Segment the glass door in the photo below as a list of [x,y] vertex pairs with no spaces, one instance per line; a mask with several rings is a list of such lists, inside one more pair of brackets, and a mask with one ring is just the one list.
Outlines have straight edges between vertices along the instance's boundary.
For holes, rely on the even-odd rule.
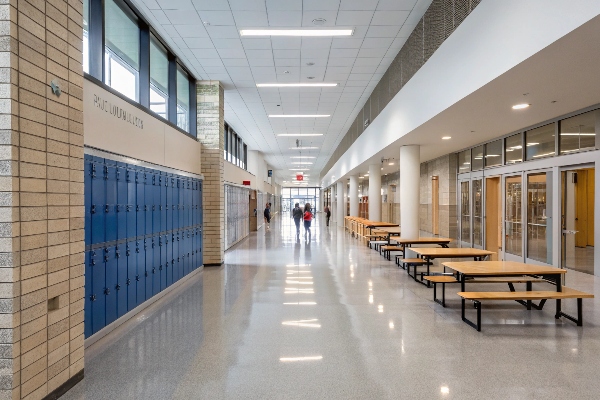
[[541,172],[527,175],[527,226],[526,261],[547,264],[552,264],[552,226],[551,222],[552,208],[551,200],[552,188],[552,172]]
[[477,179],[472,181],[472,196],[473,200],[472,215],[473,246],[477,248],[482,248],[483,244],[483,183],[482,179]]
[[472,242],[471,233],[471,217],[470,194],[470,181],[461,181],[460,184],[460,240],[463,246],[470,247]]
[[505,242],[504,247],[505,259],[515,261],[523,261],[523,244],[522,221],[522,177],[520,176],[510,176],[505,178],[505,210],[504,217],[505,233],[504,238]]

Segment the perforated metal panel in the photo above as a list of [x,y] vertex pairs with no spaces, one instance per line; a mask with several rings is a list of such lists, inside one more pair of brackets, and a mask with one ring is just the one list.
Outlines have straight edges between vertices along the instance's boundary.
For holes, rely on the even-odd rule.
[[456,29],[469,14],[471,11],[471,0],[454,0],[454,26],[453,30]]
[[444,11],[442,1],[437,0],[434,1],[426,12],[423,19],[424,23],[424,61],[426,62],[439,47],[445,39],[444,34]]

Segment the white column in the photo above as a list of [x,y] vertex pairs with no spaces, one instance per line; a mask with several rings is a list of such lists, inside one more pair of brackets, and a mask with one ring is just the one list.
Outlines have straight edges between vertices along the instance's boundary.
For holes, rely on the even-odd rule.
[[381,221],[381,208],[382,204],[381,193],[381,168],[380,164],[369,165],[369,178],[368,201],[368,208],[369,214],[368,219],[372,221]]
[[337,182],[336,192],[337,194],[336,220],[338,227],[344,227],[345,205],[345,183],[343,180]]
[[359,209],[358,186],[358,176],[353,174],[350,178],[350,183],[348,197],[349,195],[350,209],[350,216],[357,217],[358,215]]
[[420,146],[415,145],[403,146],[400,149],[400,206],[401,236],[407,239],[414,239],[419,237],[419,219],[420,187]]

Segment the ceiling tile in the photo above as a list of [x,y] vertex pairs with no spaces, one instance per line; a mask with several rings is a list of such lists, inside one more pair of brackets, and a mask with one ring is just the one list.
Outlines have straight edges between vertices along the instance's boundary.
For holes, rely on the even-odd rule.
[[353,48],[357,49],[361,47],[363,40],[362,38],[333,38],[332,43],[332,49],[335,48]]
[[226,73],[226,71],[224,67],[222,66],[205,66],[204,69],[207,74],[213,74],[222,73]]
[[161,8],[157,1],[155,0],[144,0],[144,3],[143,3],[148,9],[152,10],[159,9]]
[[159,10],[152,10],[151,12],[154,17],[159,24],[168,24],[172,23],[170,21],[164,12],[165,11]]
[[198,24],[188,24],[184,25],[173,25],[173,26],[181,37],[196,37],[194,38],[202,37],[207,38],[208,36],[202,25],[198,26]]
[[355,67],[362,67],[367,66],[375,68],[378,66],[381,61],[381,57],[369,57],[371,58],[364,57],[360,57],[358,58],[357,58],[354,64]]
[[204,59],[220,59],[220,56],[216,49],[190,49],[190,50],[201,62],[203,66],[204,64]]
[[376,11],[371,22],[371,25],[390,25],[401,26],[407,18],[410,12],[408,11]]
[[361,47],[364,48],[389,48],[396,39],[389,37],[391,38],[372,38],[368,37],[364,39]]
[[354,64],[355,58],[330,58],[328,64],[328,66],[333,67],[350,67]]
[[312,10],[330,10],[337,11],[339,7],[340,0],[303,0],[303,11]]
[[267,38],[242,38],[241,40],[244,48],[247,50],[264,49],[271,49],[271,40]]
[[331,49],[330,53],[330,57],[335,58],[350,58],[357,57],[359,50],[360,49]]
[[375,66],[357,66],[355,65],[352,69],[352,73],[365,73],[372,74],[376,72],[377,67]]
[[377,6],[378,0],[341,0],[340,5],[340,10],[375,10]]
[[206,30],[212,39],[220,39],[235,38],[239,39],[239,32],[235,26],[211,26],[206,27]]
[[192,3],[197,10],[206,10],[204,11],[213,10],[228,10],[230,9],[229,5],[227,1],[204,0],[191,0]]
[[271,41],[273,49],[301,49],[302,38],[300,37],[271,37]]
[[275,59],[275,66],[280,67],[299,67],[300,65],[300,59],[298,58],[295,59],[291,58],[287,58],[283,59]]
[[264,0],[228,0],[231,10],[256,11],[266,11],[265,2]]
[[369,25],[372,17],[375,11],[339,11],[338,16],[336,21],[336,25],[341,26],[366,25]]
[[302,20],[302,11],[274,11],[268,10],[268,21],[270,27],[300,27]]
[[293,11],[291,10],[302,11],[302,2],[297,0],[266,0],[266,4],[268,12],[272,11]]
[[195,10],[163,10],[168,19],[174,24],[182,24],[180,25],[190,24],[198,26],[198,25],[203,26],[200,18]]
[[325,23],[318,26],[335,26],[336,21],[337,17],[337,9],[333,11],[310,11],[304,10],[302,16],[302,26],[307,27],[316,27],[312,20],[319,19],[325,19],[326,21]]
[[322,58],[327,58],[329,55],[329,49],[302,49],[301,51],[301,55],[302,59],[306,59],[315,58],[319,59]]
[[184,40],[187,46],[191,49],[203,49],[205,48],[210,49],[214,48],[213,41],[209,38],[184,38]]
[[304,37],[303,39],[302,37],[302,49],[330,49],[332,41],[332,38],[308,38]]
[[[248,58],[248,62],[250,66],[254,67],[254,66],[258,67],[265,66],[274,66],[274,60],[271,58],[256,58],[252,59]],[[248,52],[247,50],[246,53]]]
[[377,6],[377,10],[412,10],[414,6],[418,0],[380,0]]
[[234,49],[243,50],[243,48],[242,43],[240,39],[225,39],[214,38],[212,41],[215,47],[220,50],[223,49]]
[[273,57],[276,58],[292,58],[299,59],[300,57],[300,50],[292,50],[274,49],[273,52]]
[[246,59],[245,53],[243,49],[228,49],[225,48],[217,50],[222,59],[228,58]]
[[155,0],[163,10],[195,10],[193,3],[189,0]]
[[405,23],[400,29],[398,33],[397,34],[398,37],[409,37],[412,32],[416,26],[416,24],[411,24]]
[[251,28],[268,27],[268,20],[266,11],[234,11],[233,14],[237,27],[241,29],[244,28]]
[[229,11],[209,11],[199,10],[198,13],[204,23],[208,22],[212,26],[228,26],[235,25],[233,14]]
[[175,27],[174,25],[163,24],[162,26],[161,24],[162,29],[165,31],[168,36],[172,38],[181,36],[179,32]]
[[210,67],[219,67],[224,68],[224,64],[220,58],[212,58],[214,59],[207,58],[201,57],[203,58],[200,58],[201,65],[205,68]]
[[370,38],[376,37],[374,38],[396,37],[399,31],[400,27],[391,25],[389,26],[370,26],[367,32],[367,37]]
[[246,50],[246,55],[249,60],[252,59],[263,59],[268,58],[272,59],[273,58],[272,51],[270,50]]

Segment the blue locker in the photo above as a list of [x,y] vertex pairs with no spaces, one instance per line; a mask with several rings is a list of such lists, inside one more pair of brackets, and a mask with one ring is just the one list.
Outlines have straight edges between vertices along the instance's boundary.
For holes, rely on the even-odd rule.
[[[93,303],[95,299],[93,295],[93,269],[95,261],[95,252],[93,251],[86,252],[85,273],[85,280],[84,289],[85,293],[84,312],[84,337],[87,338],[93,334],[93,327],[92,323],[93,319],[92,313],[93,307]],[[86,165],[86,171],[88,166]]]
[[173,181],[172,174],[167,174],[166,199],[166,230],[169,231],[173,229],[173,208],[172,210],[173,204]]
[[167,269],[166,274],[167,274],[166,281],[166,285],[167,287],[173,284],[174,280],[174,270],[172,261],[173,257],[173,253],[172,240],[171,241],[172,234],[168,234],[164,235],[165,241],[164,239],[164,244],[166,251],[166,260],[165,264]]
[[151,240],[152,244],[151,245],[151,250],[153,254],[152,259],[153,260],[152,267],[152,281],[153,279],[152,288],[153,288],[152,293],[152,297],[161,291],[160,276],[160,256],[159,237],[155,235]]
[[135,240],[129,240],[126,245],[127,272],[126,287],[127,285],[127,307],[128,311],[134,309],[137,305],[137,278],[136,280],[137,272],[137,261],[136,244]]
[[127,215],[128,193],[127,172],[125,163],[117,162],[116,173],[117,197],[116,211],[117,219],[117,240],[127,239]]
[[174,257],[176,265],[177,276],[177,280],[181,279],[183,276],[183,264],[181,258],[182,253],[181,252],[181,232],[177,231],[175,235],[174,248]]
[[106,224],[105,228],[106,230],[105,239],[107,242],[117,240],[117,215],[116,211],[117,199],[117,183],[116,179],[117,175],[116,162],[105,158],[106,186],[106,199],[105,210]]
[[116,246],[111,246],[104,248],[104,262],[106,273],[105,289],[104,292],[106,300],[106,325],[108,325],[117,319],[118,312],[116,288],[118,283],[117,279],[118,275],[118,265],[116,255]]
[[89,210],[91,217],[91,244],[93,244],[105,242],[105,216],[104,207],[106,202],[105,191],[106,184],[104,166],[104,158],[92,157],[91,173],[90,174],[92,189],[91,195],[92,197],[91,206]]
[[166,249],[165,244],[164,235],[158,236],[159,254],[159,261],[160,283],[160,291],[164,290],[167,286],[167,279],[166,256]]
[[153,223],[152,218],[153,217],[152,206],[154,198],[153,192],[152,179],[152,172],[153,170],[149,168],[145,168],[144,171],[145,193],[145,199],[144,212],[146,221],[145,224],[145,231],[144,235],[148,235],[152,234],[153,227]]
[[185,183],[186,179],[180,177],[179,182],[179,220],[178,227],[183,229],[186,225],[184,221],[185,221],[184,214],[185,216]]
[[192,262],[191,245],[190,247],[191,241],[191,230],[187,229],[185,233],[185,243],[184,247],[185,255],[185,275],[189,274],[192,270]]
[[144,210],[145,200],[145,191],[144,172],[144,168],[138,167],[135,172],[136,194],[136,236],[141,236],[145,235],[145,214]]
[[187,201],[189,208],[187,219],[188,223],[188,226],[192,226],[194,225],[193,220],[193,197],[194,193],[193,188],[193,180],[191,177],[188,181],[189,188],[188,193],[188,197]]
[[193,229],[190,229],[190,237],[191,235],[190,241],[191,267],[191,271],[195,271],[197,264],[196,260],[197,260],[195,249],[195,241],[196,239],[195,228],[191,228]]
[[201,227],[197,229],[197,247],[196,251],[198,255],[197,259],[198,267],[203,265],[203,234],[202,229]]
[[[131,238],[137,236],[136,207],[137,202],[136,199],[137,195],[136,188],[136,180],[135,169],[133,165],[127,164],[126,171],[127,193],[127,204],[126,208],[127,222],[127,238]],[[132,252],[134,251],[134,247],[129,250]]]
[[136,255],[136,306],[140,305],[145,301],[146,297],[145,274],[145,253],[143,240],[136,240],[136,249],[135,247]]
[[160,211],[161,199],[160,172],[155,170],[152,176],[152,183],[151,181],[153,197],[152,206],[152,214],[153,226],[152,233],[157,234],[161,232],[161,209]]
[[92,169],[93,167],[92,156],[85,154],[84,157],[84,195],[85,217],[84,225],[85,227],[85,245],[90,245],[92,237],[91,219],[92,191]]
[[152,272],[153,264],[153,258],[152,239],[143,239],[143,247],[145,255],[145,299],[147,300],[153,296],[153,270]]
[[173,200],[173,229],[179,229],[180,227],[179,222],[180,224],[179,216],[180,212],[180,208],[179,197],[180,199],[179,190],[180,182],[179,178],[175,175],[173,179],[173,192],[172,196]]
[[91,279],[92,288],[91,293],[91,299],[92,333],[95,333],[106,326],[106,307],[105,284],[105,265],[103,261],[103,249],[90,251]]
[[160,216],[161,220],[160,225],[160,232],[167,231],[167,222],[166,224],[167,218],[167,191],[168,179],[165,172],[161,172],[159,176],[160,190]]
[[128,309],[127,277],[128,269],[128,258],[126,255],[127,244],[117,244],[116,247],[115,253],[117,265],[117,283],[115,287],[115,292],[117,299],[117,317],[119,318],[127,313]]

